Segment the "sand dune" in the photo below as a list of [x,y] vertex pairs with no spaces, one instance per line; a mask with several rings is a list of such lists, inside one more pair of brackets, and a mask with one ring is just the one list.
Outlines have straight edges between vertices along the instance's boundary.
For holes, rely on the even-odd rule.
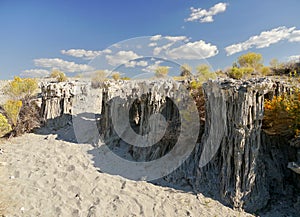
[[70,143],[56,139],[56,135],[47,135],[27,134],[20,137],[4,141],[0,146],[3,150],[3,154],[0,154],[0,182],[2,193],[8,196],[9,202],[9,208],[6,216],[110,216],[213,216],[251,216],[244,213],[240,213],[222,205],[218,202],[199,194],[195,195],[191,193],[181,192],[171,188],[156,186],[146,182],[137,182],[99,172],[99,168],[93,167],[92,157],[87,154],[87,150],[94,149],[90,145]]

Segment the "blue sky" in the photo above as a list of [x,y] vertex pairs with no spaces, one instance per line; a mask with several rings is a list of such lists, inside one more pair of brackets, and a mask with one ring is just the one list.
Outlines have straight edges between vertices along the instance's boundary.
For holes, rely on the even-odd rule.
[[[26,0],[0,0],[0,24],[1,28],[0,37],[0,79],[9,79],[16,75],[31,76],[43,76],[48,74],[53,68],[57,68],[72,76],[78,73],[88,73],[96,69],[121,70],[123,63],[123,69],[131,72],[136,67],[137,71],[150,72],[154,66],[165,64],[159,58],[175,62],[174,66],[185,62],[195,66],[202,63],[208,63],[215,69],[222,69],[229,66],[241,55],[250,51],[262,53],[266,66],[273,57],[285,62],[292,56],[300,56],[300,0],[266,0],[262,1],[254,0],[249,1],[233,0],[224,1],[204,0],[130,0],[90,1],[68,0],[62,1],[54,0],[48,1]],[[94,56],[98,57],[91,61]]]

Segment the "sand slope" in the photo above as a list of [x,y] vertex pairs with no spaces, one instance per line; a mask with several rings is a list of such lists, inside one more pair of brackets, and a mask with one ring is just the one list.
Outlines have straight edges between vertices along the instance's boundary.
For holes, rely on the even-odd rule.
[[59,140],[56,140],[56,135],[47,135],[27,134],[20,137],[5,141],[0,146],[4,151],[0,156],[0,183],[1,193],[9,196],[9,201],[10,207],[7,216],[119,216],[224,216],[251,216],[244,213],[239,213],[215,201],[200,194],[198,196],[165,187],[156,186],[150,183],[127,180],[121,177],[101,173],[93,166],[92,157],[86,152],[94,147],[87,145],[71,143]]

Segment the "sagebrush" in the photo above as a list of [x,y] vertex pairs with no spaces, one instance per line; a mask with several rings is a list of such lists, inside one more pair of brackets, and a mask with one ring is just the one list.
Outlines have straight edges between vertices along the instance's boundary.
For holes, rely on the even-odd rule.
[[4,115],[0,113],[0,138],[4,136],[10,132],[11,132],[12,128],[10,124],[9,124],[7,119]]

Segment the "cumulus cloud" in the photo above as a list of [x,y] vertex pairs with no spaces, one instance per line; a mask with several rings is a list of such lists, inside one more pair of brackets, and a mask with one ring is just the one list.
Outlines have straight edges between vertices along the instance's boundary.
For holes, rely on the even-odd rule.
[[47,70],[43,69],[28,69],[30,70],[26,70],[22,71],[21,76],[26,77],[35,77],[40,78],[48,76],[51,73]]
[[148,72],[152,73],[156,71],[154,70],[156,70],[159,65],[160,67],[160,64],[164,61],[158,60],[153,63],[155,64],[150,65],[145,68],[142,69],[142,71],[150,73]]
[[189,39],[185,36],[165,36],[164,38],[173,42],[182,41],[186,41]]
[[[271,30],[262,32],[258,35],[253,36],[244,42],[231,45],[226,47],[225,49],[227,53],[228,56],[232,55],[239,52],[247,50],[253,47],[258,48],[263,48],[268,47],[272,44],[278,43],[278,42],[283,40],[288,39],[291,41],[296,41],[298,37],[300,40],[300,36],[299,31],[294,31],[295,27],[288,28],[284,26],[281,27],[275,28]],[[296,35],[299,34],[298,36]]]
[[167,52],[168,56],[174,59],[203,59],[207,58],[212,57],[218,54],[218,50],[216,46],[206,42],[202,40],[199,41],[191,42],[190,42],[181,46],[172,49]]
[[291,55],[293,56],[289,56],[288,59],[290,61],[300,61],[300,55]]
[[102,51],[96,51],[80,49],[71,49],[67,50],[61,50],[61,53],[65,55],[73,56],[74,57],[86,59],[90,60],[96,57],[97,56],[104,54],[110,54],[112,51],[108,49],[106,49]]
[[148,45],[149,47],[153,47],[157,46],[157,43],[153,42]]
[[[171,47],[176,43],[181,41],[183,42],[187,42],[190,40],[185,36],[167,36],[155,35],[157,36],[153,36],[150,40],[152,41],[156,41],[164,39],[168,41],[170,41],[165,44],[160,46],[155,42],[153,42],[148,45],[150,47],[155,47],[154,49],[153,50],[153,55],[159,55],[162,51],[166,51],[167,50]],[[155,46],[157,46],[156,48]]]
[[218,14],[221,13],[225,12],[228,5],[227,3],[221,3],[223,2],[216,4],[212,7],[207,10],[206,9],[190,7],[191,12],[190,17],[184,20],[190,22],[194,21],[198,21],[201,23],[205,23],[212,22],[214,21],[213,17]]
[[292,32],[289,38],[289,41],[292,42],[300,42],[300,30],[296,30]]
[[161,52],[166,50],[170,48],[174,43],[172,42],[173,43],[169,43],[159,47],[155,47],[153,51],[154,56],[155,55],[159,55]]
[[132,68],[136,67],[137,66],[146,67],[148,64],[148,62],[143,60],[139,61],[130,61],[125,63],[125,67]]
[[131,60],[137,59],[143,57],[141,56],[132,51],[120,51],[113,55],[108,55],[107,54],[106,59],[110,65],[115,66],[116,66],[128,63]]
[[80,72],[92,70],[94,69],[90,66],[85,64],[78,64],[74,62],[71,62],[67,61],[57,58],[42,58],[40,59],[35,59],[34,62],[35,66],[47,68],[52,68],[50,69],[56,68],[62,71],[67,72]]
[[149,39],[152,41],[157,41],[161,39],[162,37],[162,35],[157,35],[153,36]]
[[[183,41],[187,41],[189,39],[185,36],[170,36],[154,35],[156,36],[152,36],[150,39],[150,41],[156,41],[164,39],[166,39],[173,42]],[[154,42],[152,43],[150,44],[152,44],[156,43]]]

